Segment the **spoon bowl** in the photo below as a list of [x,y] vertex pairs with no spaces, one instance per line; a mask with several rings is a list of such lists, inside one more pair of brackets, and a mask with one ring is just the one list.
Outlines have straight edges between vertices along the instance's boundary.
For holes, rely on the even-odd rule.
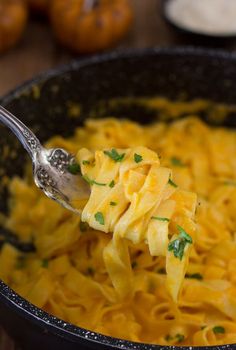
[[74,156],[67,152],[66,150],[57,148],[53,149],[45,149],[31,130],[27,127],[17,118],[3,107],[0,105],[0,121],[12,131],[20,141],[31,157],[33,169],[33,175],[35,183],[48,197],[56,201],[66,208],[80,215],[81,211],[72,204],[79,199],[86,199],[89,195],[89,186],[83,179],[79,172],[72,174],[69,169],[75,162]]

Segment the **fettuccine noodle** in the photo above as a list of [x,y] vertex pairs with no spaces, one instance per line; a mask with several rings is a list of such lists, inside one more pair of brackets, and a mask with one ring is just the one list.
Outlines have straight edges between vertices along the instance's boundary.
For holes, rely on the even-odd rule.
[[132,297],[133,287],[133,276],[129,253],[128,240],[135,244],[147,243],[152,256],[166,257],[167,287],[174,301],[177,300],[187,268],[191,246],[195,232],[195,225],[192,220],[195,213],[196,203],[196,194],[179,190],[177,185],[171,180],[172,174],[170,169],[160,166],[158,155],[145,147],[135,147],[131,149],[115,149],[92,152],[82,148],[77,155],[78,163],[81,167],[83,176],[91,186],[91,194],[86,205],[83,209],[81,219],[94,229],[108,233],[113,231],[113,238],[104,249],[103,254],[105,265],[115,289],[122,299]]
[[[147,126],[142,126],[130,121],[112,119],[88,120],[83,128],[78,128],[70,140],[55,136],[47,145],[51,147],[62,147],[77,155],[83,176],[91,184],[91,194],[83,209],[81,218],[45,197],[32,183],[15,177],[11,184],[12,200],[10,214],[4,224],[24,242],[33,241],[36,248],[35,252],[24,254],[6,242],[0,251],[0,277],[17,292],[32,303],[64,320],[93,331],[123,339],[166,345],[176,344],[197,346],[236,343],[236,244],[235,240],[236,222],[235,216],[236,190],[236,133],[227,129],[210,127],[195,117],[188,118],[168,124],[158,122]],[[194,220],[196,196],[197,192],[197,212]],[[123,155],[122,161],[114,161]]]

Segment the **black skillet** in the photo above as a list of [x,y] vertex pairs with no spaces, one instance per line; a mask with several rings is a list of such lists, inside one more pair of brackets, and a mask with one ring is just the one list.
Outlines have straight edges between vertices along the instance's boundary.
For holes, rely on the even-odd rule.
[[[75,61],[70,64],[52,71],[47,72],[30,82],[23,85],[2,99],[1,103],[20,118],[36,132],[40,140],[45,141],[56,133],[65,137],[72,134],[76,125],[82,124],[86,117],[96,110],[101,117],[111,114],[118,117],[125,116],[143,123],[148,123],[152,121],[157,112],[135,106],[119,108],[111,110],[108,103],[103,105],[102,111],[95,107],[100,100],[108,100],[115,97],[134,96],[154,96],[159,95],[174,99],[182,98],[191,99],[199,97],[234,105],[236,101],[236,55],[227,53],[193,48],[157,49],[153,48],[139,51],[128,51],[121,53],[116,52],[87,59]],[[26,301],[13,292],[10,288],[0,281],[0,323],[24,350],[45,350],[128,349],[144,350],[149,349],[158,350],[170,348],[135,343],[104,336],[76,327],[49,315]],[[0,126],[0,155],[5,144],[17,152],[4,159],[0,156],[0,170],[4,169],[5,174],[11,177],[17,174],[22,175],[23,171],[22,165],[27,157],[26,153],[21,146],[5,127]],[[0,211],[7,212],[8,193],[6,187],[0,187]],[[79,103],[81,112],[79,118],[68,117],[68,110],[74,105]],[[236,127],[236,114],[231,114],[225,122],[228,127]],[[229,346],[205,347],[204,350],[211,349],[236,349],[236,345]],[[14,237],[10,237],[14,244],[18,244]],[[33,247],[19,247],[23,249],[30,249]]]

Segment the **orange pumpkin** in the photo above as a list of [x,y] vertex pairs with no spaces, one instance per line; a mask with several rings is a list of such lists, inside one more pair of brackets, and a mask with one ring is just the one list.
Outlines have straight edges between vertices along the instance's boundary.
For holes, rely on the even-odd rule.
[[33,12],[38,12],[42,14],[46,14],[48,13],[48,9],[50,1],[51,0],[27,0],[28,3],[30,8]]
[[59,42],[76,52],[85,53],[91,53],[109,48],[115,44],[127,33],[132,21],[132,10],[130,6],[129,0],[55,0],[51,0],[50,12],[52,25],[55,35]]
[[24,0],[0,0],[0,52],[3,52],[15,45],[21,37],[26,25],[27,19],[27,9]]

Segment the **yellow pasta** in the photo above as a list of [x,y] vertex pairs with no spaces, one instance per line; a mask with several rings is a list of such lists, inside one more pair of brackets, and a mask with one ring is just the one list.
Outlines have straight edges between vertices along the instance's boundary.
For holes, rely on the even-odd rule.
[[[236,343],[236,221],[235,217],[236,201],[236,132],[222,128],[208,126],[196,117],[188,117],[170,124],[159,122],[144,126],[125,120],[108,119],[88,120],[84,127],[76,129],[73,137],[69,139],[55,137],[49,141],[48,146],[65,148],[77,155],[83,175],[89,182],[94,181],[107,186],[92,184],[90,196],[80,218],[47,198],[31,183],[16,177],[11,184],[12,199],[9,217],[5,221],[5,226],[14,232],[24,242],[33,241],[36,248],[35,252],[23,254],[8,244],[4,244],[0,252],[0,277],[21,295],[36,305],[66,321],[97,332],[123,339],[163,345],[186,345],[197,346]],[[176,241],[181,237],[185,237],[182,259],[174,255]],[[125,153],[122,163],[116,162],[108,155],[114,148],[120,156]],[[193,193],[197,193],[197,209],[194,221],[196,197]],[[153,182],[159,185],[152,187]]]
[[82,212],[81,218],[82,222],[87,222],[93,229],[107,233],[112,232],[113,238],[104,249],[103,254],[105,265],[114,287],[120,298],[128,298],[133,296],[133,276],[129,252],[128,242],[135,244],[147,243],[151,256],[166,257],[167,288],[174,301],[177,301],[178,297],[187,268],[191,245],[195,234],[195,225],[193,221],[196,205],[196,194],[185,191],[181,191],[171,178],[172,174],[170,169],[160,166],[160,162],[157,154],[146,147],[139,146],[131,149],[115,149],[92,152],[82,148],[77,155],[77,160],[81,168],[83,177],[91,186],[91,194]]

